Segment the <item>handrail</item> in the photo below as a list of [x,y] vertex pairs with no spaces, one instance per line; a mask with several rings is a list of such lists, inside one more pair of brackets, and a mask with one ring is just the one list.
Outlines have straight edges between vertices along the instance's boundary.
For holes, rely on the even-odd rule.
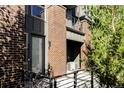
[[[79,22],[79,18],[78,17],[74,17],[75,16],[67,15],[67,17],[66,17],[66,25],[67,27],[71,27],[72,29],[75,29],[78,28],[78,30],[80,29],[80,24],[79,23],[81,23]],[[76,26],[76,24],[78,25]],[[78,23],[78,24],[77,23]]]
[[[85,85],[86,82],[86,86],[89,87],[93,88],[94,86],[94,82],[93,77],[95,76],[91,76],[94,74],[91,74],[92,72],[88,74],[84,75],[86,76],[82,76],[83,75],[82,71],[83,72],[91,71],[88,69],[78,69],[78,70],[68,73],[65,74],[52,77],[52,79],[54,83],[53,82],[54,85],[53,86],[54,88],[65,87],[69,87],[67,86],[71,87],[70,86],[75,88],[78,87],[82,86],[83,87],[82,85]],[[63,80],[58,81],[60,77],[63,78],[61,77],[66,77],[62,79]],[[67,78],[70,77],[71,77],[71,79]],[[81,70],[82,75],[80,73]],[[73,76],[68,76],[71,75]],[[81,76],[79,76],[80,74]]]
[[89,71],[85,69],[80,69],[69,73],[67,73],[65,74],[52,77],[53,78],[55,79],[60,77],[65,76],[72,74],[77,73],[80,71]]
[[[46,85],[48,84],[50,85],[46,87],[52,88],[67,87],[75,87],[73,88],[80,87],[92,87],[93,89],[94,86],[94,84],[96,88],[97,86],[97,85],[95,85],[97,82],[96,81],[94,78],[94,75],[90,73],[85,75],[86,76],[83,76],[83,72],[91,71],[88,69],[78,69],[78,70],[68,73],[62,75],[54,76],[52,77],[43,75],[40,73],[39,74],[41,77],[40,77],[38,82],[40,82],[37,84],[41,84],[41,87],[43,84],[43,87],[45,83]],[[43,76],[43,80],[45,78],[49,80],[48,82],[42,83],[42,76]],[[28,70],[29,74],[31,74],[31,72],[29,71]],[[37,83],[37,77],[36,79],[36,85]],[[80,73],[81,70],[82,76]],[[98,88],[99,86],[99,82],[98,84]],[[63,78],[60,78],[61,76]],[[33,75],[31,75],[29,75],[31,76]],[[35,82],[34,80],[33,82]],[[95,81],[96,83],[94,83]],[[60,82],[59,80],[60,79]],[[86,86],[83,86],[84,85]]]

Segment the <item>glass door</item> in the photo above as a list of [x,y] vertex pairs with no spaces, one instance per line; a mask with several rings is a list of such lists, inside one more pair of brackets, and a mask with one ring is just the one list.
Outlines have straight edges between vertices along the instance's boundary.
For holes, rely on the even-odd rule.
[[42,73],[42,66],[43,68],[42,62],[43,64],[42,60],[43,50],[42,52],[43,46],[42,48],[43,43],[43,39],[38,37],[32,37],[32,71],[36,73],[40,72],[41,71]]

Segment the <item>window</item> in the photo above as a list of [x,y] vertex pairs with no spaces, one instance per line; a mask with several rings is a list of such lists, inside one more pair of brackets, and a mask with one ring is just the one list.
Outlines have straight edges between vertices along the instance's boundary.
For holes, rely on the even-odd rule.
[[28,61],[29,65],[28,65],[29,70],[33,71],[35,73],[42,72],[44,75],[45,69],[45,56],[44,58],[45,51],[45,47],[44,32],[44,18],[43,20],[44,14],[44,6],[38,5],[26,5],[25,8],[25,12],[26,28],[26,32],[28,33],[29,39],[29,49],[28,58],[32,60],[30,60]]
[[69,27],[74,28],[74,26],[77,20],[75,16],[75,8],[73,9],[67,9],[66,12],[67,23],[65,24]]
[[43,39],[38,37],[32,37],[32,71],[36,73],[40,72],[42,69],[42,64],[43,66],[42,61],[42,60],[43,50],[42,52],[43,46],[42,48],[43,43]]
[[43,5],[39,6],[41,5],[33,5],[29,6],[31,5],[26,5],[25,8],[25,13],[29,15],[34,16],[39,18],[44,19],[44,6]]
[[44,8],[42,6],[32,5],[31,8],[32,12],[32,16],[35,16],[40,18],[44,18]]

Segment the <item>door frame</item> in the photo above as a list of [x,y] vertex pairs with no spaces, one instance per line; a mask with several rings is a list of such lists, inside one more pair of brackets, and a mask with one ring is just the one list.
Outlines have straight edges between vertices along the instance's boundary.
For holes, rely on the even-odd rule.
[[45,36],[33,34],[29,34],[28,43],[28,70],[32,72],[32,37],[34,37],[41,38],[43,43],[42,46],[42,73],[44,76],[45,72]]

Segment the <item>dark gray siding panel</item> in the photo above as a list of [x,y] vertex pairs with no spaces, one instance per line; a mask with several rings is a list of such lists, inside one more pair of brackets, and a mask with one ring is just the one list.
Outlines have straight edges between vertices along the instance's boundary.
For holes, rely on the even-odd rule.
[[43,20],[39,18],[28,15],[26,15],[26,32],[31,33],[37,34],[40,35],[44,35],[44,20]]
[[24,16],[27,18],[25,18],[26,22],[26,32],[33,32],[33,26],[34,28],[33,23],[33,18],[30,16],[26,16],[28,15]]

